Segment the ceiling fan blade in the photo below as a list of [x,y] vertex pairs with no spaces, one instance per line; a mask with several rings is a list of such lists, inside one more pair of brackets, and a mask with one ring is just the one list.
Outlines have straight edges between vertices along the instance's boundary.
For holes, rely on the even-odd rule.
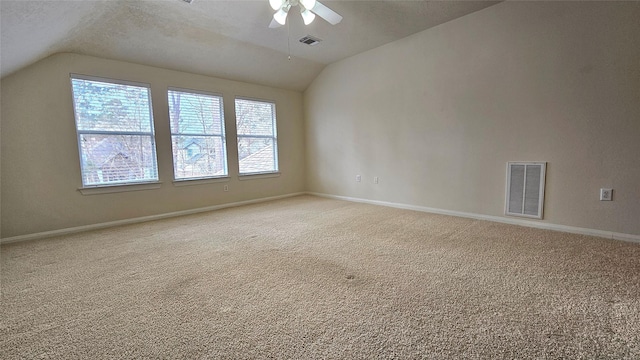
[[331,24],[336,25],[342,21],[343,17],[323,4],[318,1],[317,0],[315,6],[310,10]]
[[282,26],[282,25],[278,23],[275,19],[272,18],[272,20],[270,24],[269,23],[269,28],[277,28]]

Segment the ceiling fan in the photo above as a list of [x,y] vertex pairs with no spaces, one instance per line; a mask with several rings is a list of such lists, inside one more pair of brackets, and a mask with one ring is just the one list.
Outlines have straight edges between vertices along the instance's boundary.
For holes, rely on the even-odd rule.
[[274,28],[285,25],[287,16],[292,7],[299,6],[301,15],[305,25],[309,25],[314,20],[316,15],[322,18],[331,24],[336,25],[342,21],[342,16],[327,7],[318,1],[314,0],[268,0],[273,10],[277,11],[274,15],[269,27]]

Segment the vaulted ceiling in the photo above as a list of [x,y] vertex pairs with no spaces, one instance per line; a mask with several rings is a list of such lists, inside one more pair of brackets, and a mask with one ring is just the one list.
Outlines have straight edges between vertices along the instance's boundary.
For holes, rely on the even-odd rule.
[[[251,1],[242,0],[230,1],[194,0],[190,5],[182,0],[128,1],[111,0],[73,1],[11,1],[1,0],[0,5],[0,70],[3,77],[55,53],[70,52],[143,64],[300,91],[304,90],[326,65],[493,5],[499,1],[336,1],[324,0],[323,3],[345,17],[340,24],[333,26],[318,17],[312,24],[305,26],[299,14],[293,12],[289,14],[286,26],[274,29],[268,28],[273,12],[267,0]],[[305,35],[312,35],[324,41],[313,47],[297,41]]]

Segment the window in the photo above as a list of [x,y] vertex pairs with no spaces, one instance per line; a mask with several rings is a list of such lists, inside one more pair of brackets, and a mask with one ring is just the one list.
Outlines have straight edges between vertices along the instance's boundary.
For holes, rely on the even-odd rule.
[[227,176],[226,147],[223,108],[223,101],[222,97],[210,94],[189,92],[170,88],[168,92],[169,114],[171,128],[174,170],[174,176],[176,180],[200,179]]
[[235,104],[238,145],[239,171],[241,175],[278,172],[277,141],[275,107],[274,103],[269,102],[245,99],[236,99]]
[[137,183],[158,181],[158,176],[153,121],[151,106],[150,90],[149,85],[118,82],[110,80],[101,80],[73,75],[71,79],[83,186],[86,187]]

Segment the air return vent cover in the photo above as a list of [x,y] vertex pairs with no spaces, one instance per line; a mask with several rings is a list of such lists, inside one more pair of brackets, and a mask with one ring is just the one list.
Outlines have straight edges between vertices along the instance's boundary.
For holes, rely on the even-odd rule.
[[310,35],[307,35],[299,40],[299,42],[312,46],[314,46],[323,40]]
[[543,215],[543,208],[546,166],[546,162],[507,162],[507,186],[506,195],[505,214],[510,215],[542,219]]

